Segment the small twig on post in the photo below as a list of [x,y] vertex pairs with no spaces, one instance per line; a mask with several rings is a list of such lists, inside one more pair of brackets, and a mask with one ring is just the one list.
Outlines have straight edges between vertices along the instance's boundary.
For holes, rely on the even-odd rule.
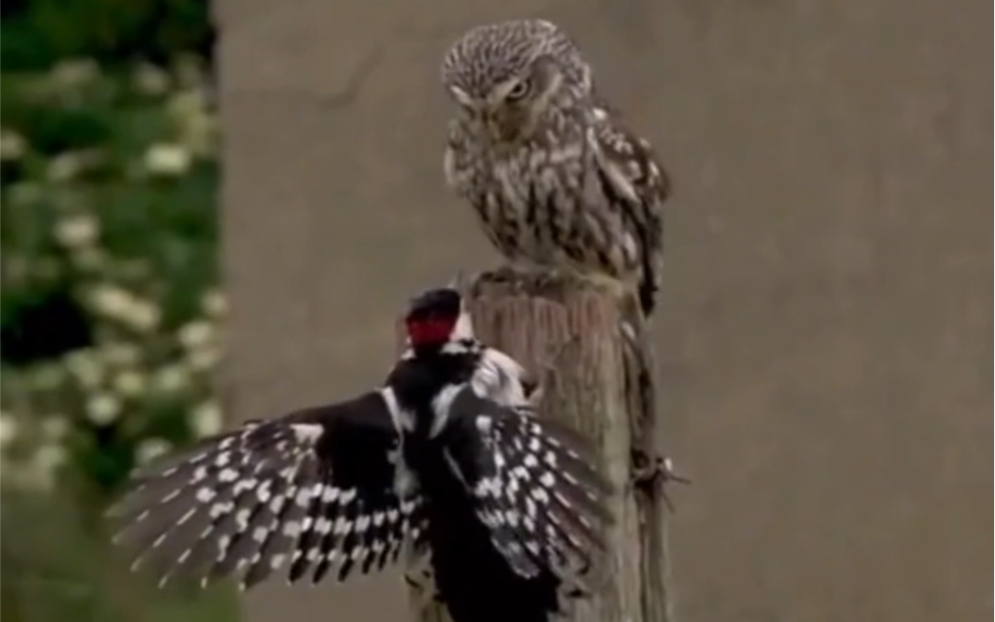
[[[670,619],[667,598],[665,500],[659,485],[635,486],[634,475],[645,475],[652,484],[667,478],[667,473],[637,474],[633,460],[643,455],[651,466],[656,464],[657,453],[652,445],[655,423],[652,359],[640,321],[634,325],[611,295],[590,282],[546,274],[516,273],[504,268],[496,273],[485,273],[463,285],[476,332],[481,341],[506,352],[538,377],[540,395],[539,416],[557,418],[597,441],[602,450],[607,475],[619,492],[611,503],[616,522],[607,537],[608,551],[603,563],[602,581],[593,598],[580,601],[567,619],[576,622],[665,622]],[[413,619],[419,622],[440,622],[449,619],[417,586],[412,591]]]

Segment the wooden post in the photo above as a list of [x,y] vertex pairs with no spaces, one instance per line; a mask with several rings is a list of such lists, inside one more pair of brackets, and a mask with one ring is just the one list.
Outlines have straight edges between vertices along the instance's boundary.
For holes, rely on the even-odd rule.
[[[619,491],[611,503],[616,522],[608,536],[608,549],[595,598],[580,602],[568,618],[571,622],[668,622],[667,565],[665,513],[660,492],[631,485],[631,458],[633,447],[652,452],[655,413],[652,399],[646,400],[646,385],[641,391],[637,378],[648,378],[652,396],[652,359],[642,334],[636,334],[637,352],[622,335],[621,310],[611,295],[594,284],[540,275],[502,273],[501,279],[490,273],[478,276],[468,287],[467,300],[479,339],[510,354],[538,376],[543,390],[539,416],[559,419],[597,440],[601,446],[607,474]],[[413,619],[422,622],[445,622],[448,616],[414,589],[412,595]]]

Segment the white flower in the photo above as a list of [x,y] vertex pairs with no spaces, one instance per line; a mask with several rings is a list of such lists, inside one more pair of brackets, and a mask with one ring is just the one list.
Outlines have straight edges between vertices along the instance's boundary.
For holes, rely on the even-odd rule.
[[190,413],[190,425],[195,434],[198,438],[202,438],[216,434],[222,429],[222,413],[218,404],[214,401],[207,401],[196,406]]
[[23,156],[27,148],[27,142],[21,135],[13,131],[5,129],[0,129],[0,160],[16,160]]
[[122,395],[128,397],[133,397],[142,394],[146,389],[148,385],[146,377],[140,373],[135,371],[128,370],[120,373],[115,377],[113,383],[116,390]]
[[170,116],[182,126],[197,122],[210,116],[207,107],[206,91],[201,86],[192,88],[177,92],[171,96],[167,104],[167,109]]
[[85,58],[83,59],[72,59],[61,61],[54,67],[49,75],[52,82],[58,87],[69,88],[75,87],[86,83],[100,75],[99,67],[93,59]]
[[90,301],[97,312],[109,318],[118,320],[137,330],[146,331],[154,329],[161,319],[161,313],[158,307],[151,302],[140,298],[113,284],[101,284],[93,287],[89,294]]
[[155,329],[158,325],[161,319],[161,313],[159,307],[149,301],[135,297],[133,297],[127,313],[120,319],[134,329],[145,332]]
[[61,415],[49,415],[44,418],[40,424],[40,429],[42,434],[46,439],[55,440],[60,440],[70,431],[70,425],[67,419]]
[[87,164],[85,160],[80,154],[73,152],[67,152],[56,155],[49,161],[46,172],[49,180],[58,182],[71,180],[75,177],[84,169]]
[[65,247],[71,249],[83,248],[92,246],[99,236],[100,229],[98,220],[90,214],[80,214],[58,220],[54,228],[54,235],[57,241]]
[[138,346],[132,343],[124,342],[110,342],[101,346],[99,352],[101,357],[107,364],[124,367],[136,365],[141,360],[142,352]]
[[99,393],[92,396],[87,400],[86,407],[87,415],[91,422],[97,425],[107,425],[115,421],[119,415],[121,410],[121,403],[116,397],[108,393]]
[[8,413],[0,413],[0,448],[4,448],[8,446],[17,438],[19,425],[14,416]]
[[190,375],[188,371],[185,367],[178,365],[169,365],[161,368],[156,372],[153,381],[156,389],[163,392],[173,392],[181,390],[187,387],[190,382]]
[[215,117],[207,114],[198,115],[184,119],[184,125],[180,130],[180,141],[194,154],[205,157],[212,156],[216,151],[217,123]]
[[211,342],[215,333],[214,328],[211,323],[203,320],[197,320],[188,323],[181,327],[178,332],[178,338],[183,347],[189,350],[192,350],[205,345]]
[[52,471],[65,463],[67,457],[67,453],[64,447],[57,443],[47,443],[38,447],[34,455],[33,459],[34,465],[43,470]]
[[190,367],[197,371],[208,371],[214,369],[221,360],[221,350],[216,347],[201,347],[188,352],[187,359]]
[[145,155],[145,166],[152,173],[165,176],[180,176],[189,169],[192,159],[190,152],[180,144],[162,143],[150,146]]
[[65,448],[56,443],[50,443],[38,447],[28,462],[13,469],[9,466],[3,470],[5,476],[9,476],[14,483],[22,487],[39,491],[49,491],[54,487],[56,470],[65,463],[68,456]]
[[158,457],[167,453],[172,449],[172,445],[167,440],[160,438],[150,438],[142,441],[135,447],[135,460],[140,464],[147,464]]
[[150,63],[142,63],[136,67],[133,77],[134,84],[137,90],[142,93],[148,95],[159,95],[164,93],[170,88],[170,75],[158,67]]
[[228,309],[227,305],[227,301],[222,291],[216,288],[206,291],[201,298],[201,307],[207,315],[216,318],[226,315]]
[[129,292],[114,285],[105,283],[93,287],[90,293],[90,300],[92,304],[97,312],[111,318],[119,319],[127,314],[131,308],[133,296]]
[[100,384],[104,376],[104,366],[96,354],[92,349],[87,348],[75,351],[66,355],[65,360],[66,365],[69,371],[84,388],[95,388]]

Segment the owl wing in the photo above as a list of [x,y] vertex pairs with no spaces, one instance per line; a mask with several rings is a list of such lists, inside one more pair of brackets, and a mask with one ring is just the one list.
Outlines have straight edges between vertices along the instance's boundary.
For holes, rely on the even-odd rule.
[[599,106],[595,111],[594,136],[601,183],[606,196],[619,207],[640,242],[641,268],[639,296],[644,315],[649,316],[655,305],[655,296],[660,284],[663,260],[663,203],[670,196],[671,186],[669,177],[657,161],[650,144],[623,127],[618,120],[618,114],[605,106]]

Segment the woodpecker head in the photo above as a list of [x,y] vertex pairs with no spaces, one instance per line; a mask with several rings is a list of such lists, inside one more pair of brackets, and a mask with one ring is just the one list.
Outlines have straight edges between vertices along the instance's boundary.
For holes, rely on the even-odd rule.
[[405,326],[409,344],[413,347],[441,347],[447,343],[463,339],[472,339],[474,335],[469,315],[464,308],[462,296],[456,288],[440,288],[426,291],[415,297],[410,303],[405,319]]

